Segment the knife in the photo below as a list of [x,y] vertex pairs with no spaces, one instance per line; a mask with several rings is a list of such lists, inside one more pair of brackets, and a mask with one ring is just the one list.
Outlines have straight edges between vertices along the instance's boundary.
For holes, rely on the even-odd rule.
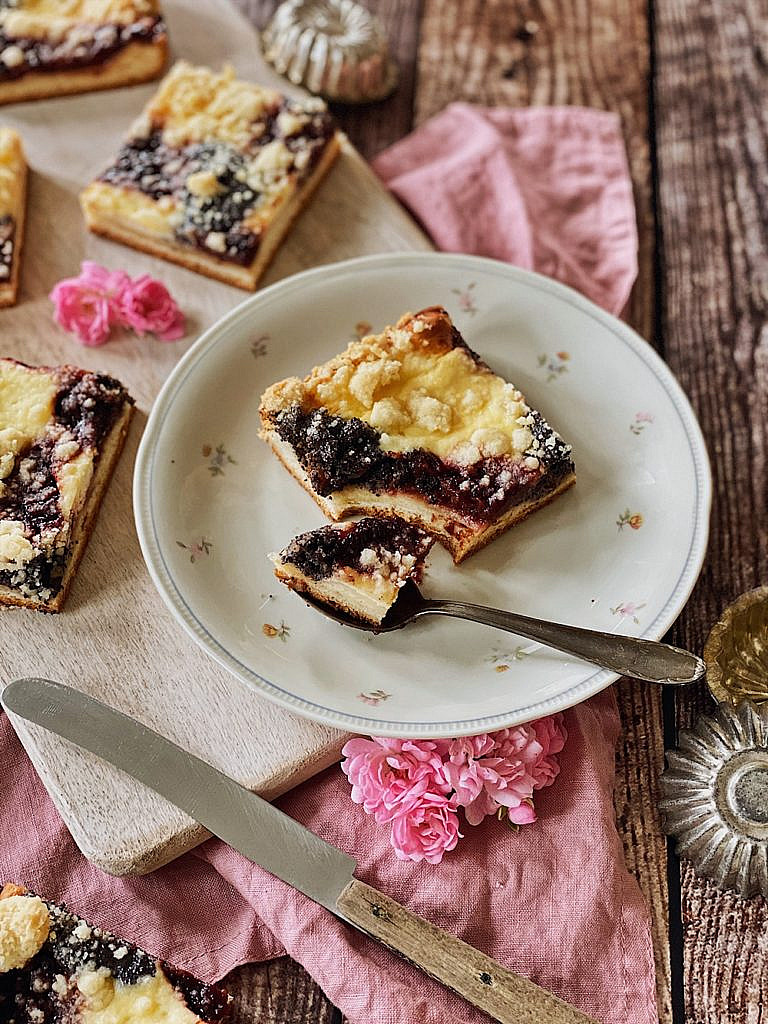
[[68,686],[37,678],[24,678],[7,684],[0,698],[7,711],[36,724],[97,755],[164,797],[239,852],[368,936],[375,939],[504,1024],[597,1024],[594,1020],[522,976],[516,975],[489,957],[408,910],[388,896],[354,877],[355,860],[224,774],[128,716]]

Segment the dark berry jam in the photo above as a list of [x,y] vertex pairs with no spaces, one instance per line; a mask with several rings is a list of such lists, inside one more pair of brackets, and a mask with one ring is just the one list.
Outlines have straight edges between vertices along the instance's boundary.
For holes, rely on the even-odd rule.
[[[51,933],[43,946],[24,968],[0,974],[0,1021],[34,1021],[38,1024],[60,1024],[78,1019],[75,1007],[83,1000],[72,978],[78,971],[105,968],[117,982],[128,986],[157,973],[157,963],[154,957],[102,930],[88,926],[82,919],[56,904],[47,903],[51,916]],[[206,1022],[224,1022],[228,1017],[229,996],[220,985],[206,985],[186,973],[162,964],[163,970],[170,983],[183,995],[191,1011]]]
[[402,452],[385,452],[380,447],[380,433],[360,419],[336,417],[323,409],[305,411],[297,404],[273,416],[273,424],[278,435],[292,446],[314,489],[323,497],[352,484],[362,485],[375,493],[410,493],[430,503],[448,508],[478,524],[494,521],[507,508],[524,500],[533,500],[544,494],[573,470],[569,448],[538,414],[534,413],[530,429],[540,452],[536,468],[528,468],[525,463],[505,456],[485,458],[469,465],[451,464],[425,449]]
[[133,402],[124,387],[116,380],[108,375],[91,373],[66,366],[61,373],[61,388],[55,401],[55,415],[57,422],[66,427],[85,447],[97,448],[111,430],[127,401]]
[[112,24],[77,25],[60,39],[24,37],[12,37],[0,28],[0,81],[16,79],[31,71],[40,72],[66,71],[103,64],[121,50],[132,43],[154,43],[166,34],[165,22],[157,16],[142,18],[128,25]]
[[418,561],[426,556],[432,543],[429,534],[397,517],[385,518],[367,517],[340,528],[328,526],[297,536],[280,556],[286,562],[292,563],[307,577],[316,580],[327,578],[338,568],[351,568],[362,573],[372,573],[378,565],[361,560],[361,552],[371,550],[380,555],[385,563],[394,554],[414,556]]

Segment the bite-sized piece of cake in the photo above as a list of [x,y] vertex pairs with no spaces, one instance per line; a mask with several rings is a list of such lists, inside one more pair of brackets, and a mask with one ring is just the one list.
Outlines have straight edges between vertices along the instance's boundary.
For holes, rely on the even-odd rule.
[[397,517],[388,518],[368,517],[352,523],[327,526],[299,535],[279,554],[271,555],[277,578],[291,589],[317,599],[362,620],[377,624],[381,622],[395,601],[403,585],[409,580],[419,583],[422,577],[425,559],[434,540],[421,529]]
[[58,611],[89,537],[101,499],[123,445],[134,403],[122,385],[113,378],[68,366],[52,367],[31,367],[11,359],[0,359],[0,604],[25,606],[44,611]]
[[170,72],[132,130],[114,162],[81,194],[81,204],[90,230],[242,288],[253,289],[284,235],[339,152],[339,139],[332,120],[321,99],[292,100],[275,91],[236,79],[230,67],[219,73],[180,61]]
[[156,0],[0,0],[0,104],[45,98],[122,86],[148,81],[160,75],[166,63],[168,48],[167,31]]
[[513,385],[500,378],[466,344],[443,308],[431,307],[416,314],[407,314],[381,334],[353,342],[341,355],[314,369],[305,379],[289,378],[271,386],[261,398],[262,437],[332,520],[354,513],[398,515],[435,535],[458,562],[575,483],[571,449]]
[[24,230],[26,202],[27,166],[20,138],[12,129],[1,127],[0,132],[0,308],[16,303]]
[[0,890],[0,1020],[9,1024],[193,1024],[215,1024],[228,1020],[231,999],[222,986],[205,984],[189,974],[155,958],[134,945],[92,925],[60,905],[44,900],[20,885],[8,884]]

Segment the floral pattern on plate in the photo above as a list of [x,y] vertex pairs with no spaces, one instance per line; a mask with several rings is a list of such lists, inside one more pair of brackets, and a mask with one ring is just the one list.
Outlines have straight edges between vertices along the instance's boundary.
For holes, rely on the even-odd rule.
[[644,518],[642,514],[637,512],[633,512],[627,507],[624,512],[619,515],[616,521],[616,525],[620,533],[627,525],[633,530],[638,530],[644,525]]
[[610,609],[612,615],[619,616],[623,619],[628,618],[636,624],[640,622],[637,613],[646,606],[645,602],[640,603],[630,602],[623,602]]
[[223,444],[217,445],[215,449],[209,444],[204,444],[201,449],[203,457],[208,459],[208,470],[212,476],[224,476],[226,465],[237,465],[236,461],[229,453]]
[[475,301],[475,296],[473,293],[477,283],[473,281],[463,288],[452,288],[451,292],[458,297],[458,304],[461,312],[471,315],[473,315],[479,311]]
[[546,382],[550,383],[557,380],[563,374],[567,372],[570,355],[567,351],[558,351],[551,357],[547,354],[543,353],[538,356],[538,366],[546,371]]
[[176,544],[181,548],[188,552],[190,563],[194,564],[202,556],[210,556],[213,546],[213,542],[203,537],[198,541],[187,543],[177,540]]
[[654,420],[654,416],[648,412],[636,412],[633,422],[629,425],[629,429],[634,435],[638,436],[643,433],[647,426],[653,424]]

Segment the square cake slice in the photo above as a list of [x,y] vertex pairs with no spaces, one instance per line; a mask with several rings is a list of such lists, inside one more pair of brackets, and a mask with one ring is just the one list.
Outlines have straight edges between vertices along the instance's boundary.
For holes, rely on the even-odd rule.
[[418,584],[423,576],[424,561],[434,541],[425,531],[398,518],[367,517],[355,522],[328,526],[299,535],[279,554],[271,556],[277,578],[291,589],[317,599],[353,616],[376,625],[380,624],[394,603],[401,589],[409,579]]
[[0,127],[0,308],[15,304],[17,297],[26,208],[27,166],[20,138],[16,132],[6,127]]
[[0,1020],[13,1024],[200,1024],[218,1024],[229,1019],[231,999],[221,985],[209,985],[105,931],[92,926],[65,907],[43,899],[19,885],[9,884],[0,889]]
[[47,98],[140,83],[159,77],[166,63],[168,48],[167,31],[156,0],[0,0],[0,104]]
[[134,403],[122,385],[113,378],[68,366],[52,367],[31,367],[11,359],[0,359],[0,604],[25,606],[42,611],[59,611],[90,534],[100,502],[124,442]]
[[135,125],[113,163],[81,193],[81,204],[90,230],[241,288],[253,290],[280,242],[339,152],[339,136],[322,100],[292,100],[272,90],[236,79],[230,67],[219,73],[181,61],[173,67]]
[[575,483],[571,449],[513,385],[497,375],[466,344],[443,308],[433,307],[402,317],[395,327],[351,343],[343,353],[313,370],[305,379],[289,378],[269,387],[260,400],[261,436],[332,520],[354,513],[397,515],[435,535],[458,562]]

